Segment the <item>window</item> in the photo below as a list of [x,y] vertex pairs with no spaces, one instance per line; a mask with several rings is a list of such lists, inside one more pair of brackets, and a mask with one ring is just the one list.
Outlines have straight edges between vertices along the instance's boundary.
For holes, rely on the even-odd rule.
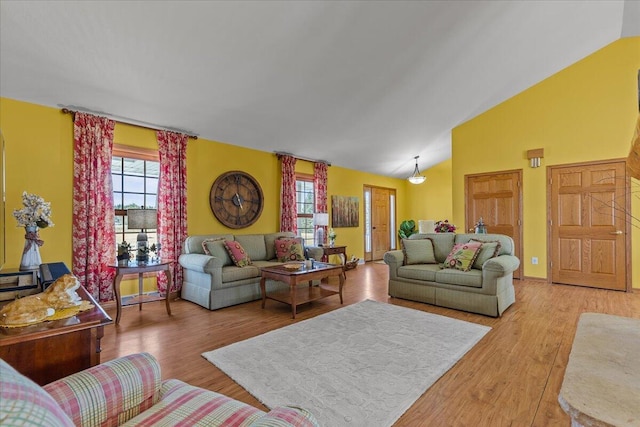
[[297,221],[298,235],[302,237],[306,246],[312,246],[314,243],[314,234],[313,215],[315,208],[315,202],[313,176],[308,175],[296,174],[296,190],[297,212]]
[[[115,220],[116,244],[125,241],[130,244],[132,248],[136,247],[137,235],[141,230],[129,230],[127,226],[127,209],[149,208],[153,209],[157,208],[157,193],[160,171],[157,151],[151,150],[134,149],[126,147],[114,146],[112,161],[112,174]],[[157,242],[157,230],[146,230],[150,247]]]

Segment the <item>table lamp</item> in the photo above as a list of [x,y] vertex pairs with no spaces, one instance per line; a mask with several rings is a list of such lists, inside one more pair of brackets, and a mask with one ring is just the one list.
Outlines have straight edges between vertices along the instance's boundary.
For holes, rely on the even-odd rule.
[[324,246],[324,227],[328,226],[329,222],[329,217],[328,213],[314,213],[313,220],[314,224],[317,228],[316,233],[316,246]]
[[157,209],[127,209],[128,225],[128,229],[141,229],[141,232],[137,236],[137,252],[136,259],[139,261],[148,261],[148,238],[146,232],[149,229],[157,229]]

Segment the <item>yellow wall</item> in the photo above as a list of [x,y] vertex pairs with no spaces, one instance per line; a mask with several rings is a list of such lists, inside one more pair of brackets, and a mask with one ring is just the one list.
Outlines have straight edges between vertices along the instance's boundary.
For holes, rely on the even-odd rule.
[[[464,224],[464,175],[474,173],[518,169],[523,170],[523,232],[524,248],[523,263],[525,276],[547,278],[547,241],[546,166],[607,159],[621,159],[627,157],[638,111],[638,71],[640,67],[640,36],[619,40],[600,50],[523,92],[454,129],[452,133],[453,147],[453,210],[455,224]],[[533,169],[528,166],[526,150],[544,147],[542,167]],[[635,226],[632,231],[633,259],[637,261],[640,250],[640,230]],[[633,287],[640,287],[640,264],[634,262]],[[636,193],[633,211],[637,219],[640,211]],[[532,256],[539,257],[539,265],[531,265]]]
[[[54,227],[39,231],[45,243],[41,250],[43,262],[61,261],[71,266],[71,237],[73,162],[73,131],[72,116],[63,114],[57,109],[0,97],[0,124],[6,143],[7,237],[7,256],[6,269],[19,267],[25,232],[15,224],[10,212],[21,206],[21,191],[33,192],[51,202]],[[189,139],[187,150],[187,222],[189,234],[239,232],[244,234],[274,232],[279,228],[280,163],[274,154],[203,139]],[[209,204],[210,189],[216,177],[227,170],[243,170],[253,175],[261,184],[265,198],[265,205],[261,216],[255,224],[243,230],[232,230],[220,224],[212,214]],[[338,245],[346,245],[349,256],[363,257],[363,185],[395,188],[399,202],[406,199],[406,181],[332,166],[328,174],[329,209],[331,195],[357,196],[360,200],[360,227],[336,229]],[[144,148],[158,148],[154,131],[124,124],[116,124],[114,143]],[[313,174],[313,167],[311,162],[297,161],[296,171]],[[137,282],[131,281],[123,286],[123,294],[136,292]],[[407,216],[407,208],[398,202],[398,217]]]

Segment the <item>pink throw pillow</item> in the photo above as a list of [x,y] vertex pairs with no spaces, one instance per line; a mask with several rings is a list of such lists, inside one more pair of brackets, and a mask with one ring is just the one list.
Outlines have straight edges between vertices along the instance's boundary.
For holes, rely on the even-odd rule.
[[241,267],[247,266],[251,264],[251,260],[246,252],[239,242],[235,241],[231,241],[225,240],[224,244],[232,260],[236,266]]
[[275,240],[275,247],[277,260],[281,262],[294,261],[304,261],[304,250],[302,240],[301,238],[280,238]]
[[461,243],[455,244],[449,255],[447,257],[444,263],[443,267],[465,271],[469,271],[472,267],[479,253],[483,243],[477,242],[469,242],[467,243]]

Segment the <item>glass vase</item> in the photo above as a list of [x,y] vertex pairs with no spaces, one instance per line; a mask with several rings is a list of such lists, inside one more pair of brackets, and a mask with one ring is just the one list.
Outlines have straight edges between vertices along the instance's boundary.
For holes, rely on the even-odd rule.
[[38,247],[44,243],[39,237],[37,226],[27,226],[25,229],[25,242],[20,266],[20,270],[37,270],[42,262]]

